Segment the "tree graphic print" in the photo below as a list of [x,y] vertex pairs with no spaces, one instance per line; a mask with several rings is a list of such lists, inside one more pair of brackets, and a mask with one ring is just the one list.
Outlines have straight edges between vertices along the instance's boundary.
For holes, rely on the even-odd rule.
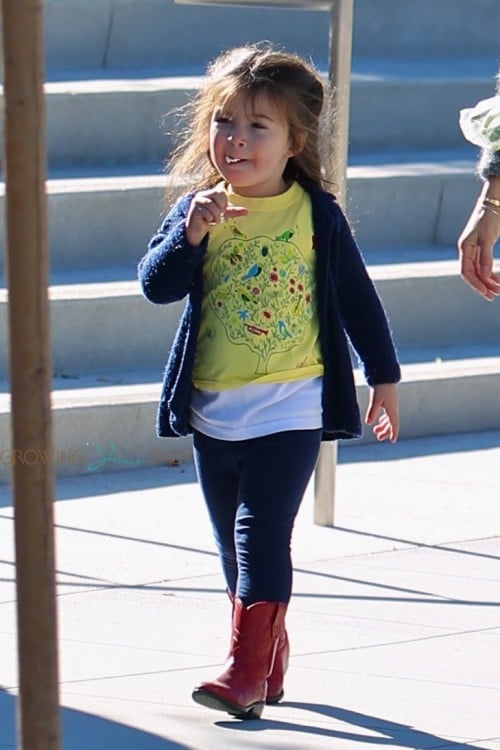
[[209,283],[208,298],[210,306],[221,323],[228,338],[232,343],[249,347],[257,356],[256,374],[266,374],[271,354],[288,351],[302,341],[309,322],[314,312],[311,273],[297,245],[291,241],[294,233],[291,229],[274,238],[263,235],[249,239],[244,235],[234,232],[235,236],[222,244],[209,265],[208,274]]

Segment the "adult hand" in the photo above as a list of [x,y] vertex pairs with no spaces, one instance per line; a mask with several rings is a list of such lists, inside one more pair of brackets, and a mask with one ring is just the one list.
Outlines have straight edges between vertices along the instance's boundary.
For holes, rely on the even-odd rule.
[[193,198],[190,205],[186,219],[186,237],[189,243],[194,246],[199,245],[211,227],[219,223],[227,218],[237,218],[248,214],[248,209],[241,207],[229,206],[227,196],[222,186],[218,186],[214,188],[198,192]]
[[365,424],[373,424],[378,417],[378,421],[372,429],[378,441],[382,441],[389,438],[394,444],[397,440],[399,432],[399,409],[398,388],[397,384],[379,384],[370,389],[370,396],[369,403],[365,418]]
[[485,197],[494,197],[500,195],[499,182],[500,178],[491,178],[486,184],[475,205],[465,227],[458,240],[458,246],[462,278],[478,293],[486,300],[491,301],[500,294],[500,276],[493,272],[494,246],[500,235],[500,207],[484,205]]

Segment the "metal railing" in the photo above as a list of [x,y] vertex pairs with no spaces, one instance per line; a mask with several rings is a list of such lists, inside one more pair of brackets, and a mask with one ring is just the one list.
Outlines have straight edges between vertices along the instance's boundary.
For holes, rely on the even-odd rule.
[[[327,146],[325,156],[325,169],[327,178],[336,185],[336,197],[341,205],[345,206],[346,188],[346,174],[348,143],[353,11],[354,0],[174,0],[179,4],[193,4],[255,7],[256,8],[283,8],[313,11],[330,11],[329,52],[329,79],[331,112],[336,114],[327,123]],[[322,444],[315,474],[314,522],[319,525],[334,526],[335,485],[337,454],[337,443],[331,442]]]
[[219,5],[245,6],[254,7],[280,7],[284,8],[319,11],[329,11],[336,0],[174,0],[179,4],[196,4]]

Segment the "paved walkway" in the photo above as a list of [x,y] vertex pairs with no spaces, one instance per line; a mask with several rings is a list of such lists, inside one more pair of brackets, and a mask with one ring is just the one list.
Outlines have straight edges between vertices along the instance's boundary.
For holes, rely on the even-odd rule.
[[[288,623],[293,652],[283,704],[266,708],[261,721],[242,722],[192,703],[190,695],[193,684],[216,673],[228,647],[230,614],[206,516],[191,465],[95,475],[59,481],[56,506],[61,654],[61,695],[65,750],[223,750],[233,748],[304,750],[382,748],[477,748],[500,749],[500,432],[403,442],[397,445],[342,447],[338,470],[336,529],[320,528],[312,524],[312,488],[308,491],[296,527],[294,543],[295,582]],[[15,747],[14,708],[17,681],[16,670],[12,509],[5,486],[0,491],[0,749]]]

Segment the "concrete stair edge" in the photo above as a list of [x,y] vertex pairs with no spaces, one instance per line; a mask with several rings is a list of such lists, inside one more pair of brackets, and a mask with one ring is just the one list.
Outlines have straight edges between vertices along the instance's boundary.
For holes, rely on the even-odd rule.
[[[160,383],[152,383],[113,389],[113,396],[103,393],[110,388],[98,388],[99,393],[88,393],[85,399],[70,398],[67,391],[59,406],[57,393],[53,395],[54,447],[55,453],[53,457],[58,476],[86,474],[89,464],[101,464],[95,470],[111,470],[143,466],[154,457],[156,463],[180,462],[190,460],[190,439],[162,440],[156,437],[154,427]],[[443,362],[404,366],[401,387],[401,439],[497,429],[500,422],[500,403],[496,397],[500,373],[500,356],[465,363]],[[12,460],[39,461],[44,458],[28,447],[29,455],[13,455],[9,437],[8,397],[4,394],[0,399],[0,481],[6,481]],[[357,374],[357,390],[362,414],[366,409],[368,390]],[[373,441],[372,433],[365,429],[364,436],[357,444]],[[457,410],[457,399],[462,407]]]
[[[184,306],[184,301],[164,306],[152,305],[143,298],[138,280],[52,286],[49,290],[53,371],[71,378],[80,374],[134,369],[140,363],[141,367],[161,367],[171,344]],[[494,305],[489,305],[468,289],[459,277],[457,262],[448,260],[422,263],[385,265],[370,268],[370,272],[388,314],[397,346],[404,348],[423,345],[446,348],[472,346],[477,340],[479,331],[483,345],[496,345],[500,339],[500,319]],[[0,316],[3,322],[7,319],[7,290],[0,290]],[[0,324],[0,348],[7,350],[7,327]],[[0,377],[6,377],[7,361],[0,362]]]
[[[219,52],[222,38],[226,47],[267,38],[303,54],[326,60],[328,37],[328,14],[279,9],[217,8],[178,6],[171,0],[101,0],[93,3],[92,13],[88,12],[89,0],[52,0],[45,3],[46,53],[48,70],[79,68],[128,68],[132,59],[136,66],[162,66],[165,58],[165,40],[169,40],[169,56],[183,66],[192,65],[194,61],[205,64]],[[353,51],[355,57],[368,58],[401,54],[410,57],[495,57],[497,53],[498,5],[495,0],[476,0],[475,12],[467,16],[467,46],[463,45],[462,14],[457,11],[457,2],[466,8],[467,0],[442,0],[437,4],[432,0],[422,0],[417,4],[400,0],[379,0],[374,9],[372,0],[356,0]],[[282,23],[286,13],[287,24]]]
[[[361,247],[417,245],[451,245],[455,243],[478,189],[478,184],[473,172],[473,162],[464,159],[447,162],[374,164],[350,167],[348,171],[348,202],[347,213]],[[48,181],[49,241],[52,268],[56,269],[83,268],[131,264],[135,266],[144,253],[150,238],[159,226],[166,211],[164,199],[165,174],[53,180]],[[0,238],[4,235],[3,210],[0,215]],[[0,194],[0,209],[4,199]]]
[[[68,81],[47,84],[47,147],[50,168],[78,167],[120,164],[162,164],[171,148],[173,135],[178,127],[176,110],[185,104],[198,87],[202,78],[179,78],[135,79],[126,80]],[[460,109],[490,95],[493,87],[490,79],[473,80],[465,78],[436,79],[419,77],[417,67],[414,80],[396,74],[389,78],[375,76],[371,79],[353,80],[350,113],[350,152],[385,151],[402,143],[414,149],[463,148],[466,144],[458,125],[458,113]],[[426,118],[418,129],[412,126],[422,111],[433,112],[432,118]],[[370,111],[370,128],[366,127],[366,111]],[[398,106],[404,97],[405,108]]]

